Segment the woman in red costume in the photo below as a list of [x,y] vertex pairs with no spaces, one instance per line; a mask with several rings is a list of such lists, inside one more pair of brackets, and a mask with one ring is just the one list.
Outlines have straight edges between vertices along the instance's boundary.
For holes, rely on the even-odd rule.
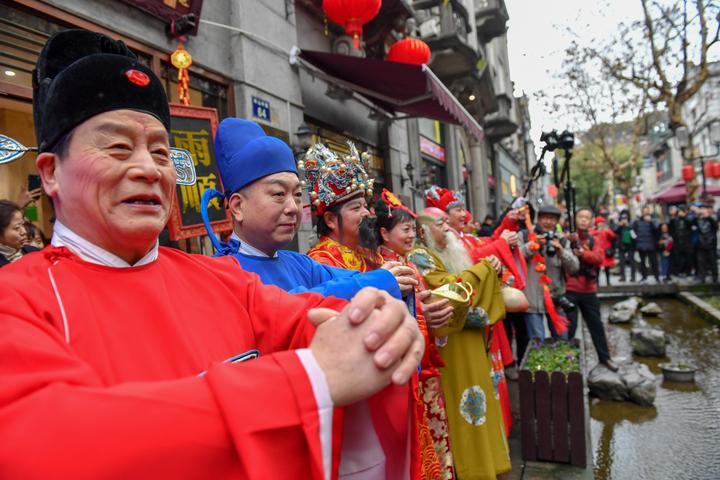
[[451,452],[445,401],[441,385],[439,368],[444,366],[433,336],[428,330],[427,326],[439,327],[445,325],[452,316],[453,308],[446,299],[430,303],[422,303],[431,296],[422,276],[413,263],[407,260],[407,256],[414,247],[416,235],[415,213],[403,205],[401,201],[391,192],[385,189],[375,207],[377,219],[376,229],[379,245],[378,252],[385,261],[399,262],[412,268],[418,281],[414,298],[415,313],[419,327],[426,340],[426,350],[421,363],[420,378],[417,401],[418,418],[425,417],[432,444],[439,463],[439,469],[435,470],[424,468],[425,473],[431,473],[430,478],[449,480],[455,479],[453,459]]

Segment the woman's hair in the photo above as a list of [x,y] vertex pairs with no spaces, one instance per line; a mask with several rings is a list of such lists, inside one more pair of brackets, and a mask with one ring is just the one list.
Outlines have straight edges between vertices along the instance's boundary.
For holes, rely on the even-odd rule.
[[394,227],[400,223],[410,222],[414,222],[415,220],[409,212],[403,209],[396,209],[392,208],[380,198],[375,204],[375,211],[377,220],[376,225],[377,237],[380,244],[383,243],[382,235],[380,234],[381,228],[385,228],[387,231],[391,231]]
[[37,235],[39,236],[43,245],[44,246],[48,244],[47,240],[43,234],[43,233],[35,224],[30,221],[25,220],[25,228],[27,233],[27,237],[28,241],[33,241]]
[[17,204],[11,201],[7,200],[0,200],[0,234],[4,233],[10,224],[15,213],[22,210]]

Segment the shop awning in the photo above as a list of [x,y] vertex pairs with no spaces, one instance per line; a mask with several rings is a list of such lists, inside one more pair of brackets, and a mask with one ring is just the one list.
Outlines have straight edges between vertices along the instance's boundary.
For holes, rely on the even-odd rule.
[[353,57],[345,55],[306,50],[301,50],[300,58],[326,74],[329,81],[361,94],[386,112],[393,114],[399,112],[415,117],[423,117],[461,125],[479,141],[483,139],[483,129],[445,86],[426,65],[412,65],[375,59]]
[[[676,203],[685,201],[687,197],[687,191],[684,181],[679,181],[670,187],[652,196],[651,200],[662,203]],[[708,186],[708,193],[713,196],[720,196],[720,187],[716,186]],[[701,184],[698,190],[698,196],[701,196],[705,193]]]

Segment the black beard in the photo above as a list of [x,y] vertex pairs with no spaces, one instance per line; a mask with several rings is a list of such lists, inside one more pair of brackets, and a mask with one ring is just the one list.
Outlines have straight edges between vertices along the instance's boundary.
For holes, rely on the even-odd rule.
[[359,243],[361,247],[375,251],[378,247],[378,238],[376,230],[376,217],[372,217],[368,216],[363,218],[359,226]]

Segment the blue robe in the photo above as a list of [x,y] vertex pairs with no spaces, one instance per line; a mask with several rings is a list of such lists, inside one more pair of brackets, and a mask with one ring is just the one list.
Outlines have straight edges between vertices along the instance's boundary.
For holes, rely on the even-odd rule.
[[395,298],[401,299],[401,293],[396,279],[388,270],[382,269],[364,273],[327,266],[315,261],[306,255],[291,251],[280,250],[274,258],[254,256],[240,253],[238,240],[231,238],[228,243],[220,241],[211,229],[207,208],[212,198],[222,198],[222,193],[208,188],[204,193],[201,202],[201,213],[206,229],[216,251],[216,256],[232,255],[238,260],[243,269],[256,273],[261,279],[263,283],[277,286],[290,293],[299,293],[309,291],[349,300],[361,289],[368,286],[386,291]]
[[244,269],[255,273],[259,275],[263,283],[275,285],[291,293],[297,293],[311,291],[327,296],[334,296],[349,300],[362,288],[370,286],[386,291],[396,298],[401,298],[399,286],[393,275],[388,270],[382,269],[364,273],[327,266],[315,261],[306,255],[291,251],[282,250],[277,252],[278,256],[273,258],[253,256],[238,252],[232,253]]

